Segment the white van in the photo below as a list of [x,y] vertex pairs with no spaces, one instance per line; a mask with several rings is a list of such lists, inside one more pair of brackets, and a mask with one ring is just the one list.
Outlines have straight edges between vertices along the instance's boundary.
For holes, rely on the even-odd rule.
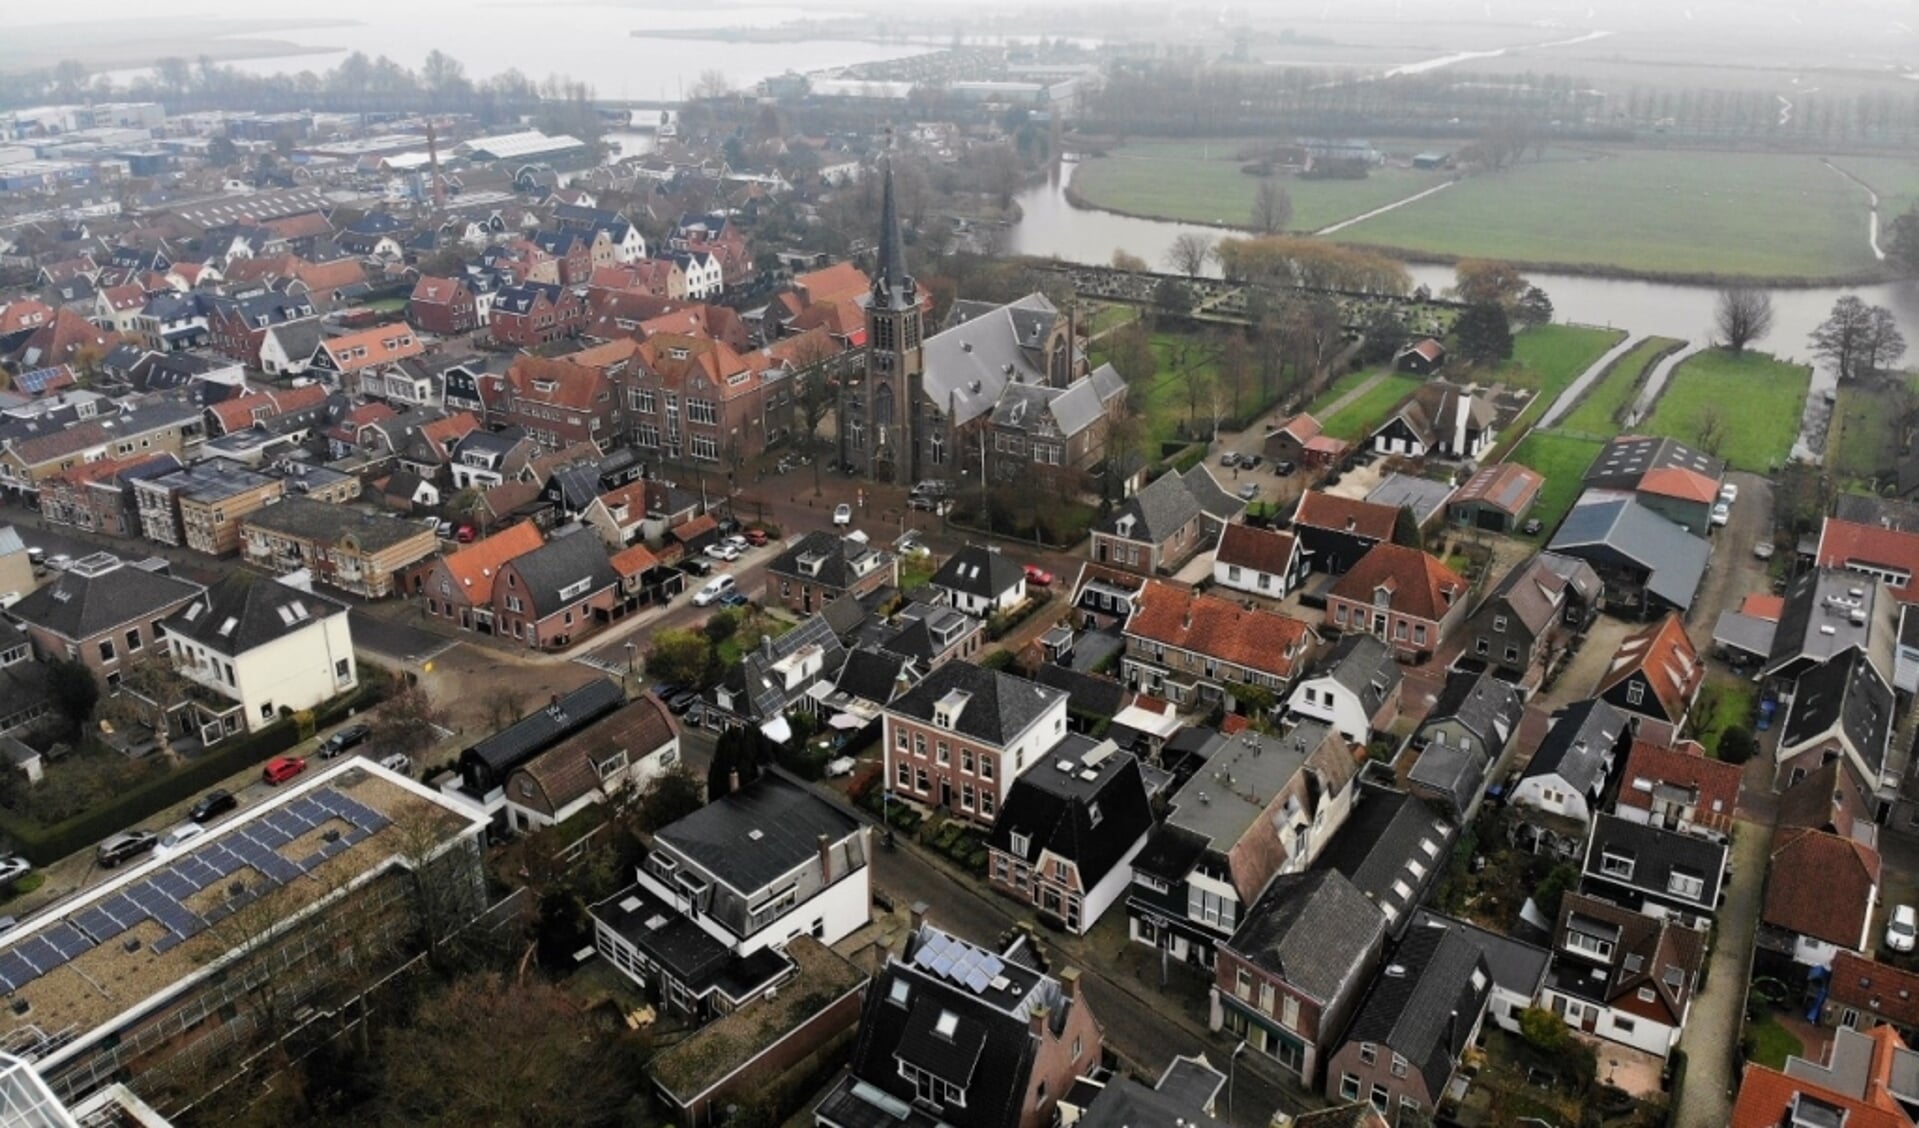
[[737,585],[733,575],[722,573],[711,578],[694,595],[693,602],[695,606],[708,606],[726,594],[736,589]]

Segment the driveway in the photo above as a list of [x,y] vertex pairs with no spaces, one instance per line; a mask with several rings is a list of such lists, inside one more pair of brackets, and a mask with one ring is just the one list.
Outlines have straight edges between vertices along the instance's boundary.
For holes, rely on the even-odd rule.
[[1737,1048],[1743,1032],[1743,1019],[1756,925],[1760,911],[1762,887],[1772,839],[1772,827],[1741,821],[1735,823],[1731,858],[1734,874],[1716,921],[1714,945],[1708,959],[1707,988],[1696,996],[1680,1042],[1687,1055],[1687,1070],[1679,1096],[1678,1114],[1673,1122],[1680,1128],[1722,1128],[1731,1121],[1731,1094],[1734,1086]]
[[1712,632],[1719,615],[1725,610],[1735,610],[1748,593],[1769,591],[1768,575],[1764,563],[1753,556],[1752,546],[1762,541],[1770,541],[1774,535],[1772,482],[1762,476],[1745,472],[1732,472],[1726,480],[1739,486],[1738,500],[1732,506],[1729,524],[1714,530],[1712,559],[1687,618],[1688,634],[1702,654],[1710,650]]

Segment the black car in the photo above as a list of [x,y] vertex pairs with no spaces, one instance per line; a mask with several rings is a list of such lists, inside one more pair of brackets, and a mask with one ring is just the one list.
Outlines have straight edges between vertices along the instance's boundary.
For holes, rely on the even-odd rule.
[[369,726],[363,723],[356,723],[338,731],[321,743],[317,752],[322,759],[331,759],[365,742],[370,738],[371,730]]
[[700,557],[689,557],[678,565],[679,569],[692,575],[703,577],[710,575],[713,570],[712,562]]
[[205,823],[219,815],[237,808],[238,804],[236,797],[224,790],[214,790],[202,797],[189,811],[189,816],[192,821],[198,823]]
[[701,700],[701,693],[696,690],[685,690],[672,696],[666,703],[670,712],[677,716],[685,714],[689,708]]
[[1262,464],[1262,457],[1257,454],[1242,454],[1238,464],[1239,468],[1248,470],[1255,469]]
[[1279,460],[1274,465],[1274,472],[1276,476],[1283,477],[1289,477],[1295,472],[1296,468],[1293,462],[1289,460]]

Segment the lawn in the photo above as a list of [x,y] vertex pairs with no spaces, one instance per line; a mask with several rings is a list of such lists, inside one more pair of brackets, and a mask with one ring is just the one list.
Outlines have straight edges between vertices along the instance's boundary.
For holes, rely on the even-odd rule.
[[1801,1041],[1783,1027],[1776,1018],[1769,1016],[1764,1022],[1749,1024],[1746,1036],[1752,1041],[1752,1053],[1749,1060],[1760,1065],[1783,1071],[1788,1056],[1804,1054],[1804,1047]]
[[1843,482],[1866,484],[1895,475],[1899,456],[1897,414],[1890,397],[1880,388],[1865,388],[1853,382],[1840,387],[1826,447],[1826,463],[1833,474]]
[[1317,418],[1322,418],[1329,406],[1375,375],[1391,372],[1389,368],[1373,368],[1351,371],[1341,376],[1309,405],[1307,412]]
[[1513,453],[1512,460],[1539,472],[1546,478],[1529,516],[1542,522],[1541,540],[1550,536],[1580,493],[1582,476],[1603,447],[1600,441],[1536,430],[1526,436]]
[[1563,324],[1549,324],[1526,330],[1515,337],[1513,357],[1490,377],[1513,387],[1534,389],[1542,392],[1541,401],[1549,402],[1610,349],[1626,337],[1625,331]]
[[[1201,335],[1157,332],[1151,338],[1156,360],[1156,374],[1134,388],[1130,395],[1133,407],[1146,421],[1149,437],[1156,444],[1181,438],[1181,424],[1186,424],[1186,436],[1190,437],[1199,428],[1196,420],[1203,419],[1210,423],[1211,400],[1207,390],[1216,378],[1216,359],[1213,349]],[[1197,416],[1193,414],[1193,398],[1185,373],[1196,369],[1202,373]],[[1107,360],[1102,343],[1096,342],[1092,349],[1092,362],[1098,364]]]
[[1709,677],[1698,699],[1696,721],[1697,738],[1710,755],[1717,756],[1721,737],[1727,728],[1734,726],[1752,727],[1757,707],[1757,687],[1748,680],[1716,673]]
[[1788,460],[1798,431],[1810,379],[1810,367],[1785,363],[1765,354],[1749,352],[1741,356],[1717,349],[1696,354],[1678,365],[1643,430],[1693,443],[1700,442],[1702,426],[1715,418],[1723,435],[1714,452],[1736,469],[1771,475]]
[[1572,411],[1563,417],[1556,426],[1567,431],[1590,435],[1612,435],[1619,429],[1618,417],[1631,403],[1642,379],[1658,358],[1684,342],[1664,337],[1648,337],[1619,359]]
[[[1598,267],[1650,273],[1820,279],[1880,272],[1865,238],[1868,210],[1865,193],[1810,155],[1620,149],[1595,150],[1586,161],[1523,161],[1502,172],[1472,176],[1444,192],[1342,230],[1339,239],[1423,252],[1509,259],[1524,263]],[[1896,191],[1915,180],[1908,178],[1883,190]]]
[[1384,421],[1399,404],[1424,382],[1422,378],[1407,374],[1393,373],[1385,376],[1375,385],[1338,412],[1320,419],[1324,433],[1343,440],[1358,441],[1367,435]]
[[[1249,142],[1228,139],[1211,141],[1159,141],[1131,143],[1078,164],[1071,183],[1074,193],[1092,206],[1137,215],[1242,227],[1249,222],[1259,178],[1242,172],[1238,155]],[[1290,229],[1308,232],[1354,217],[1444,182],[1449,173],[1381,168],[1362,180],[1303,180],[1286,175],[1278,179],[1295,205]]]

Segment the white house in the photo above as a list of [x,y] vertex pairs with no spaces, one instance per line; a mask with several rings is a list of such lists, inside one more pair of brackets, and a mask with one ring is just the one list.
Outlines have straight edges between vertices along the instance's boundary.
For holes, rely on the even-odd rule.
[[1314,676],[1299,683],[1286,703],[1290,712],[1326,723],[1352,743],[1364,746],[1370,742],[1374,733],[1386,729],[1397,715],[1402,669],[1385,643],[1371,634],[1353,633],[1343,637],[1325,666]]
[[532,830],[557,824],[619,792],[640,793],[680,760],[680,733],[670,714],[655,695],[643,694],[590,727],[566,739],[512,771],[505,786],[507,824],[515,830]]
[[929,581],[931,585],[945,593],[951,606],[970,615],[985,617],[1017,607],[1026,602],[1027,590],[1024,568],[995,549],[970,544],[953,555]]
[[262,340],[260,352],[260,364],[263,371],[270,375],[288,374],[297,375],[306,371],[322,337],[321,324],[317,318],[308,318],[273,326],[267,330]]
[[1643,914],[1609,901],[1579,893],[1565,895],[1553,936],[1553,960],[1537,1004],[1562,1018],[1574,1029],[1619,1042],[1663,1058],[1677,1042],[1690,1011],[1706,949],[1706,931]]
[[724,284],[722,268],[718,258],[706,251],[677,252],[673,257],[680,267],[685,277],[685,297],[689,300],[701,300],[721,294]]
[[1307,572],[1306,560],[1293,533],[1229,523],[1224,529],[1214,558],[1213,579],[1218,586],[1277,599],[1286,597],[1304,578]]
[[[1626,716],[1609,704],[1599,700],[1585,700],[1554,713],[1548,733],[1528,763],[1510,798],[1525,825],[1515,832],[1533,848],[1569,858],[1577,856],[1614,768],[1630,745],[1631,733]],[[1551,817],[1527,818],[1533,813]]]
[[206,591],[164,622],[168,647],[177,668],[189,679],[237,703],[249,731],[273,722],[281,713],[310,709],[357,686],[357,670],[347,608],[343,604],[293,585],[294,575],[273,579],[237,572]]

